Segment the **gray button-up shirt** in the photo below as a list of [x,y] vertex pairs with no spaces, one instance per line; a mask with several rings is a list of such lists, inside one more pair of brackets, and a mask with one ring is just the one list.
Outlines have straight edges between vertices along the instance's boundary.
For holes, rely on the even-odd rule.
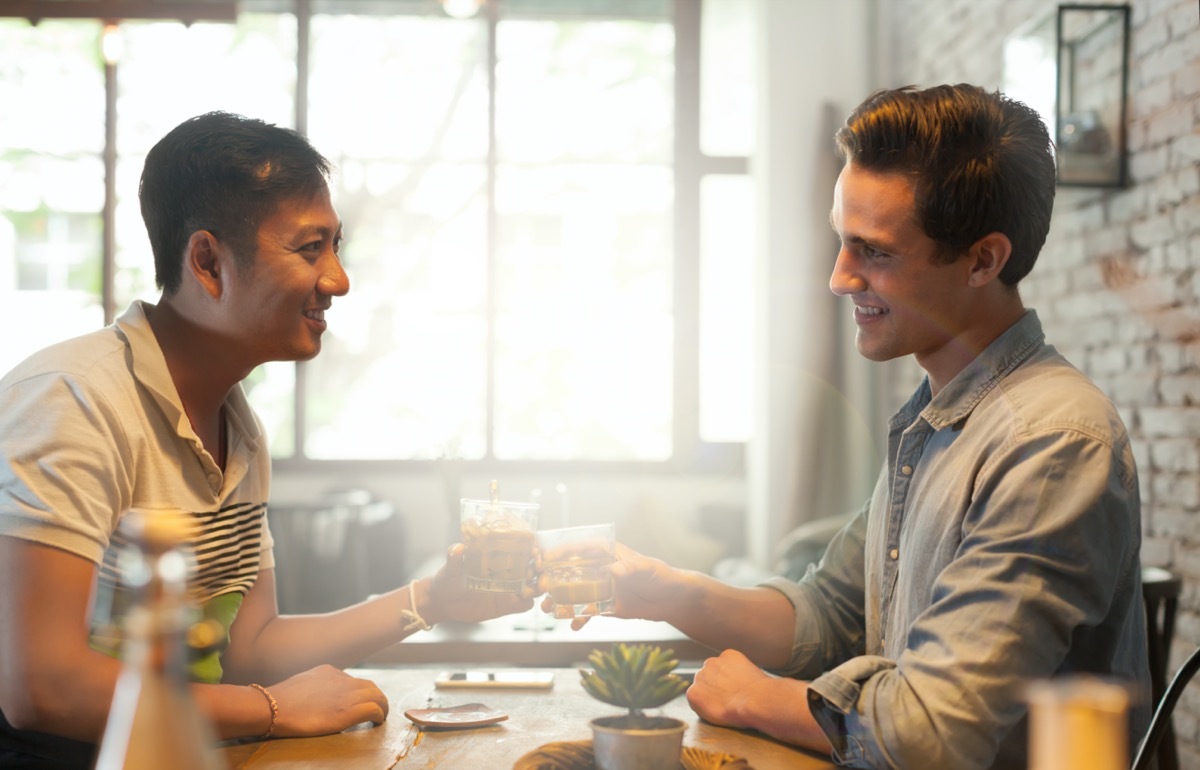
[[765,584],[784,593],[796,609],[795,642],[786,674],[811,679],[810,708],[833,744],[838,764],[876,768],[1027,768],[1024,685],[1033,680],[1084,671],[1130,682],[1132,687],[1130,751],[1147,727],[1151,708],[1143,605],[1140,589],[1140,509],[1137,476],[1125,428],[1109,399],[1045,341],[1039,319],[1031,309],[932,399],[927,379],[889,423],[888,459],[869,504],[832,541],[823,559],[797,584],[778,577]]

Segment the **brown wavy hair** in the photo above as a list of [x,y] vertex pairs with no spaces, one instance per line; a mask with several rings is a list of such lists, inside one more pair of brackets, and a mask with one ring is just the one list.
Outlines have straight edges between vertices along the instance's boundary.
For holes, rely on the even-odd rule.
[[1054,158],[1050,136],[1040,116],[1025,104],[974,85],[960,84],[918,89],[914,86],[876,91],[857,107],[835,135],[842,159],[870,172],[904,174],[913,181],[917,221],[927,236],[939,244],[939,257],[948,262],[958,258],[980,238],[995,231],[1006,235],[1012,245],[1012,253],[999,278],[1007,285],[1014,286],[1031,271],[1048,234],[1056,186]]

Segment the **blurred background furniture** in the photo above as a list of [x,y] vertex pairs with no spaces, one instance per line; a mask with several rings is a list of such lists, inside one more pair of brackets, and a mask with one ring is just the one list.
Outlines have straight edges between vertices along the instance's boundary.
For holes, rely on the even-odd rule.
[[403,523],[390,502],[376,499],[367,489],[330,490],[312,502],[268,506],[268,518],[275,545],[277,595],[280,612],[286,614],[320,613],[338,609],[362,600],[371,594],[389,590],[404,584],[406,574],[403,553]]
[[[1145,738],[1139,748],[1133,764],[1133,770],[1151,770],[1155,758],[1159,759],[1158,770],[1176,769],[1177,763],[1171,719],[1174,708],[1180,697],[1200,667],[1200,648],[1194,650],[1178,671],[1158,703]],[[1169,761],[1174,764],[1163,764],[1164,753],[1161,749],[1170,745]]]
[[1147,624],[1147,638],[1153,701],[1156,705],[1154,718],[1145,743],[1139,751],[1139,756],[1145,755],[1145,759],[1135,762],[1135,768],[1148,768],[1151,754],[1157,754],[1158,770],[1178,770],[1178,756],[1171,716],[1175,701],[1195,671],[1194,666],[1200,665],[1200,657],[1195,652],[1170,684],[1172,691],[1168,699],[1166,681],[1171,642],[1173,638],[1178,601],[1182,585],[1181,578],[1160,567],[1144,567],[1142,573],[1142,582]]

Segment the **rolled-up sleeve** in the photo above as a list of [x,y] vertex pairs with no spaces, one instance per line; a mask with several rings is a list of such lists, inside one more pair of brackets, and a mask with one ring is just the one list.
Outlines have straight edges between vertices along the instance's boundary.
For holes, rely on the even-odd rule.
[[761,584],[783,594],[795,609],[794,639],[791,658],[786,666],[774,673],[810,679],[841,661],[864,652],[864,546],[869,503],[834,536],[821,560],[808,568],[806,575],[797,583],[782,577],[775,577]]

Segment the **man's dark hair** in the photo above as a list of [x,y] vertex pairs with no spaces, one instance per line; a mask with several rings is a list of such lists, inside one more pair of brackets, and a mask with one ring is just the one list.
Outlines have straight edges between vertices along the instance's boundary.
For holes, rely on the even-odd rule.
[[331,164],[297,132],[258,120],[224,112],[210,112],[187,120],[166,134],[147,154],[139,190],[140,206],[155,259],[156,283],[167,295],[178,291],[182,278],[182,255],[192,232],[205,229],[234,249],[240,269],[248,265],[256,252],[258,228],[281,201],[311,196],[327,187]]
[[1045,124],[1033,109],[998,92],[988,92],[974,85],[938,85],[921,91],[912,86],[875,92],[853,111],[835,137],[843,159],[871,172],[905,174],[913,181],[917,222],[928,236],[939,244],[939,258],[952,262],[983,236],[998,231],[1009,238],[1013,251],[999,278],[1007,285],[1015,285],[1032,269],[1048,233],[1056,186],[1056,177],[1052,146]]

